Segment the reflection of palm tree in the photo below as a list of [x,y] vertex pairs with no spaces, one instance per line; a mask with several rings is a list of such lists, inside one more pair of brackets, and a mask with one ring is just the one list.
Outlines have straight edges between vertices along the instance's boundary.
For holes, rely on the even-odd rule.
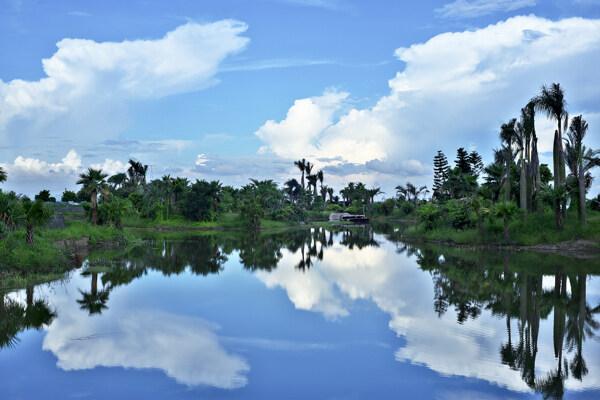
[[109,298],[109,290],[104,290],[98,291],[97,285],[98,277],[98,272],[92,272],[91,275],[92,276],[91,283],[91,292],[86,292],[79,290],[82,296],[82,299],[76,301],[79,303],[82,310],[87,310],[90,316],[94,314],[101,314],[103,310],[108,308],[106,304]]
[[4,293],[0,293],[0,348],[16,346],[20,341],[17,334],[23,330],[28,329],[40,329],[45,325],[49,325],[55,317],[56,313],[50,310],[49,306],[43,300],[33,300],[33,287],[27,288],[27,304],[26,308],[15,301],[5,299]]

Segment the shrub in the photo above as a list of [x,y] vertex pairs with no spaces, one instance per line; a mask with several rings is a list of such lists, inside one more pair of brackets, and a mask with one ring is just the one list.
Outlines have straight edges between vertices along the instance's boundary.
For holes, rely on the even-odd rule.
[[383,209],[383,213],[388,216],[392,214],[396,205],[396,201],[392,198],[388,198],[382,203],[381,204]]
[[422,205],[417,209],[417,213],[425,227],[426,230],[432,230],[435,226],[439,216],[439,210],[435,204],[429,202]]
[[591,210],[598,211],[600,211],[600,193],[598,196],[590,201],[590,206]]
[[336,204],[328,204],[325,209],[326,211],[331,212],[337,213],[342,212],[342,207]]
[[449,200],[446,205],[447,211],[448,216],[453,228],[463,230],[473,225],[473,219],[471,218],[470,207],[466,202],[454,200]]

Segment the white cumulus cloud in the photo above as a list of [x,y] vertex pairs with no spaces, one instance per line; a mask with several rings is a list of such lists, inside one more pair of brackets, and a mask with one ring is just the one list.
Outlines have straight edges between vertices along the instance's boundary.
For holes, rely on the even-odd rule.
[[[290,108],[285,118],[279,122],[269,121],[255,132],[265,143],[261,151],[271,151],[284,158],[326,158],[328,166],[342,166],[346,163],[364,164],[381,175],[370,174],[370,180],[392,188],[399,177],[406,176],[414,183],[431,185],[431,172],[426,175],[423,167],[430,165],[437,150],[443,150],[451,161],[457,148],[476,145],[486,162],[492,161],[492,148],[498,145],[497,133],[501,124],[518,115],[530,98],[538,93],[541,85],[559,81],[565,89],[571,115],[583,112],[598,113],[590,104],[595,104],[600,86],[600,76],[594,71],[600,60],[600,20],[571,18],[553,21],[531,15],[515,17],[475,30],[440,34],[423,43],[397,49],[395,54],[406,66],[389,81],[390,93],[379,99],[374,107],[364,109],[346,108],[348,93],[327,92],[322,96],[297,100]],[[548,149],[552,141],[553,125],[546,122],[545,116],[537,115],[541,150]],[[591,138],[588,145],[599,147],[600,141]]]

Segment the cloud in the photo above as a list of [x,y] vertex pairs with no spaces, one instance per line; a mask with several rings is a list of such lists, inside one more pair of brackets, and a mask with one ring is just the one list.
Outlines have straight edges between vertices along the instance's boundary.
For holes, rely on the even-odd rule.
[[[269,120],[254,133],[264,142],[261,153],[271,152],[285,159],[294,160],[301,158],[331,160],[318,164],[318,168],[350,168],[361,171],[359,167],[344,164],[362,164],[372,170],[364,172],[374,184],[382,184],[387,192],[399,183],[392,178],[392,172],[400,172],[415,184],[431,186],[431,174],[425,172],[438,149],[445,152],[449,160],[453,160],[455,149],[475,144],[486,162],[492,162],[492,148],[498,146],[498,131],[502,123],[519,115],[520,109],[538,92],[541,85],[559,81],[565,89],[570,113],[576,115],[585,110],[589,113],[598,113],[597,93],[600,89],[600,78],[593,67],[600,62],[600,20],[573,18],[553,21],[531,15],[515,17],[472,31],[442,33],[423,43],[396,49],[395,56],[406,65],[389,82],[390,92],[370,108],[360,109],[349,107],[350,94],[329,91],[320,96],[296,100],[281,121]],[[551,149],[553,124],[539,114],[536,121],[542,152]],[[595,148],[600,147],[600,140],[590,138],[588,144]],[[364,174],[356,178],[366,179]]]
[[118,173],[122,173],[126,171],[129,165],[120,161],[107,158],[103,163],[91,164],[90,167],[96,169],[101,169],[102,171],[110,176]]
[[127,40],[120,42],[96,42],[91,40],[66,38],[57,43],[57,51],[49,58],[42,60],[45,77],[37,81],[28,81],[17,79],[7,82],[0,80],[0,138],[14,150],[23,152],[24,143],[28,143],[30,152],[37,142],[48,146],[47,136],[58,136],[56,147],[63,147],[66,140],[76,140],[80,145],[84,143],[95,144],[99,138],[116,139],[129,123],[126,104],[143,99],[152,99],[182,93],[193,92],[213,85],[219,82],[215,77],[223,60],[245,48],[249,39],[242,36],[248,25],[234,20],[223,20],[207,24],[189,23],[182,25],[167,33],[162,38],[151,40]]
[[[246,361],[239,356],[227,352],[220,342],[217,332],[219,328],[217,324],[195,317],[178,315],[157,311],[150,311],[128,307],[114,308],[104,313],[101,319],[91,318],[80,310],[77,304],[67,292],[53,297],[53,306],[61,312],[47,329],[42,348],[53,353],[57,359],[57,366],[66,371],[94,369],[99,366],[144,369],[158,369],[181,384],[189,386],[206,385],[226,389],[244,388],[248,381],[247,374],[250,368]],[[80,287],[89,285],[88,281],[78,275],[73,284]]]
[[289,109],[285,119],[279,122],[269,120],[254,133],[267,144],[258,151],[262,153],[272,152],[282,157],[292,159],[308,157],[317,159],[338,158],[351,163],[363,163],[378,158],[385,158],[386,154],[384,147],[390,133],[372,117],[369,111],[352,109],[343,114],[336,123],[333,118],[344,109],[349,94],[345,92],[326,91],[323,95],[304,99],[296,100],[293,106]]
[[454,2],[446,4],[441,8],[434,10],[439,15],[448,18],[470,18],[482,16],[499,12],[506,12],[528,7],[532,7],[537,4],[537,0],[455,0]]
[[81,158],[75,150],[70,150],[64,158],[60,162],[50,163],[34,158],[25,158],[21,156],[17,157],[12,164],[0,163],[0,165],[8,174],[9,178],[23,180],[31,180],[43,178],[61,178],[65,175],[71,176],[77,174],[82,168],[82,163]]
[[281,68],[300,67],[304,66],[327,65],[335,63],[330,60],[293,59],[267,59],[257,61],[223,65],[221,71],[225,72],[236,71],[252,71],[270,69]]

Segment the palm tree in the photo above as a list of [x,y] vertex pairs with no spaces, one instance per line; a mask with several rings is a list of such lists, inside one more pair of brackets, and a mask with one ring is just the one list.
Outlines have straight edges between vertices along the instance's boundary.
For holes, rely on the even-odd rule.
[[317,193],[317,182],[318,180],[317,175],[307,175],[308,187],[313,186],[313,195],[316,199]]
[[375,188],[375,187],[373,188],[368,190],[369,196],[372,204],[373,202],[374,204],[374,197],[378,195],[379,194],[383,194],[384,192],[383,193],[380,187]]
[[307,162],[305,168],[306,175],[310,175],[314,166],[313,164],[310,164],[310,162]]
[[101,169],[95,170],[97,169],[89,168],[87,173],[80,174],[80,179],[75,183],[83,185],[83,189],[91,193],[92,220],[92,224],[96,227],[98,220],[98,210],[97,197],[98,191],[105,187],[105,178],[109,175],[102,173]]
[[298,183],[296,179],[292,178],[284,183],[284,191],[289,198],[291,203],[294,205],[300,193],[300,189],[301,187],[299,183]]
[[506,163],[505,193],[505,202],[511,202],[510,181],[510,167],[514,156],[512,147],[515,141],[516,137],[515,126],[516,122],[516,118],[512,118],[508,123],[501,124],[500,134],[500,138],[503,145],[502,151],[503,159]]
[[326,202],[327,192],[329,188],[326,186],[321,185],[320,190],[321,197],[324,203]]
[[329,199],[330,203],[333,203],[333,199],[334,189],[330,187],[328,187],[327,190],[328,196],[329,194]]
[[0,183],[5,182],[7,179],[7,173],[2,169],[4,168],[0,167]]
[[496,215],[503,218],[504,230],[504,238],[506,241],[510,241],[509,222],[518,211],[517,205],[513,202],[508,202],[504,201],[496,204]]
[[125,183],[127,179],[127,175],[124,173],[117,173],[117,174],[110,176],[107,181],[108,183],[112,184],[113,189],[117,189],[118,185],[120,187]]
[[306,166],[306,162],[304,158],[301,160],[295,161],[294,164],[302,173],[301,180],[301,184],[303,189],[305,188],[305,184],[304,177]]
[[548,201],[554,206],[555,210],[555,220],[556,226],[559,231],[563,229],[563,214],[561,211],[561,205],[566,199],[566,191],[564,186],[560,186],[556,188],[551,188],[545,184],[542,188],[542,190],[544,193],[544,198]]
[[[505,171],[504,166],[498,162],[494,162],[486,167],[484,170],[485,174],[486,172],[485,183],[482,185],[487,188],[491,191],[492,195],[492,200],[497,202],[502,186],[502,182]],[[499,150],[497,154],[500,154]]]
[[558,83],[554,83],[549,87],[542,85],[540,94],[532,99],[535,109],[545,114],[549,118],[557,121],[558,129],[558,141],[559,147],[555,153],[554,178],[554,186],[557,187],[565,182],[565,167],[564,163],[561,159],[560,154],[563,150],[562,145],[562,137],[563,119],[565,131],[568,123],[567,103],[564,97],[564,91]]
[[566,133],[568,137],[565,143],[565,160],[569,167],[573,176],[578,179],[578,199],[579,197],[578,207],[580,222],[583,227],[587,226],[586,215],[586,204],[585,200],[586,186],[586,172],[593,167],[600,165],[600,160],[597,156],[600,152],[588,149],[583,145],[583,140],[587,132],[588,126],[587,122],[579,115],[572,119],[569,132]]
[[318,181],[320,181],[321,188],[323,187],[324,175],[323,171],[321,170],[319,170],[316,174]]
[[110,226],[110,221],[114,222],[116,229],[120,230],[122,229],[121,222],[123,216],[130,211],[131,205],[131,201],[123,199],[117,196],[113,196],[110,201],[111,202],[104,203],[107,213],[107,226]]
[[145,165],[140,162],[130,159],[129,162],[130,165],[127,171],[129,178],[129,182],[132,186],[136,186],[140,184],[146,184],[146,176],[148,168],[148,165]]
[[221,200],[222,189],[222,185],[218,180],[216,181],[211,181],[210,183],[210,187],[209,194],[212,198],[213,202],[213,212],[216,213],[218,212],[218,204]]
[[41,201],[38,200],[34,202],[25,202],[24,209],[25,213],[26,235],[26,240],[29,245],[33,247],[34,245],[34,232],[33,230],[35,226],[41,226],[47,224],[50,220],[54,212],[51,206],[46,205]]

